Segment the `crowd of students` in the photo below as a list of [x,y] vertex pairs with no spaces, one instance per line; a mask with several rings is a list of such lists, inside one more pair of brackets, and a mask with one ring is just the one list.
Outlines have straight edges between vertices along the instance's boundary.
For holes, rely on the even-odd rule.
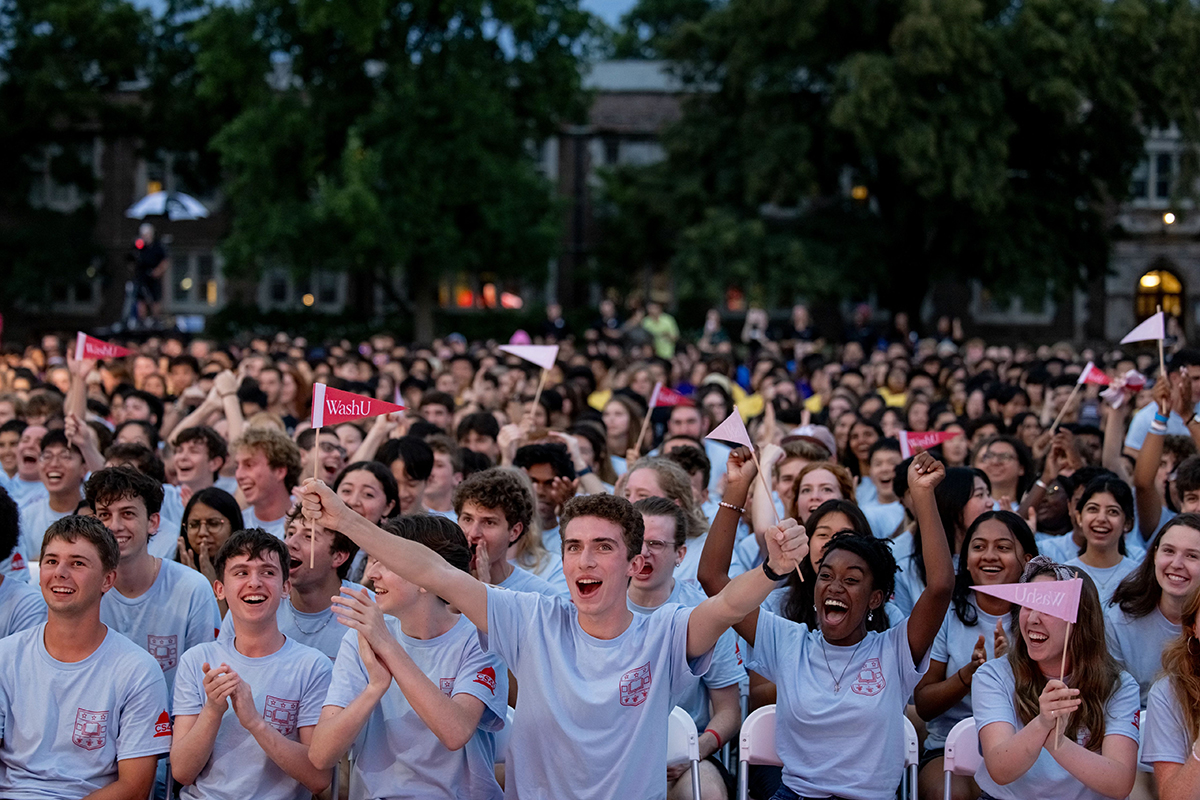
[[[57,336],[0,356],[0,798],[280,798],[532,798],[691,798],[692,772],[667,758],[667,717],[680,705],[697,725],[704,800],[734,797],[734,778],[722,756],[750,710],[775,703],[779,767],[751,768],[752,798],[893,798],[902,779],[906,715],[921,736],[920,798],[942,797],[945,737],[960,720],[975,718],[983,766],[951,782],[953,798],[1200,798],[1200,403],[1200,352],[1177,347],[1162,371],[1153,352],[989,347],[975,340],[858,337],[840,346],[819,341],[801,316],[775,341],[761,331],[737,348],[708,329],[696,344],[642,339],[607,323],[561,345],[541,392],[537,367],[457,335],[420,347],[386,337],[316,346],[283,335],[238,346],[167,338],[133,344],[135,355],[105,362],[75,361]],[[1084,578],[1076,625],[975,591],[974,586],[1066,580]],[[314,430],[307,420],[315,381],[405,405],[406,411]],[[704,437],[736,409],[747,425],[756,453]],[[955,436],[907,459],[899,439],[926,430]],[[1113,379],[1109,391],[1076,380],[1089,361]],[[660,382],[685,398],[671,407],[648,408]]]

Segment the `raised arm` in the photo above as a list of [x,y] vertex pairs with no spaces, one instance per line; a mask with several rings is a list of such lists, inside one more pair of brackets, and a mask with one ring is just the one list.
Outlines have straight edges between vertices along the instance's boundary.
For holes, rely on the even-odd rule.
[[746,448],[738,448],[730,453],[727,462],[727,487],[705,542],[698,566],[697,580],[710,597],[719,593],[730,580],[728,575],[734,552],[737,526],[742,515],[737,511],[728,507],[744,508],[750,484],[757,472]]
[[378,416],[367,433],[359,447],[346,463],[353,463],[373,460],[379,448],[389,437],[392,431],[396,429],[404,418],[404,412],[394,412]]
[[[687,653],[689,658],[695,658],[710,650],[728,627],[741,623],[739,633],[753,646],[755,635],[745,622],[748,617],[753,617],[756,626],[760,605],[777,586],[777,582],[769,579],[764,569],[753,569],[733,579],[716,595],[709,598],[693,609],[689,617]],[[808,538],[803,528],[790,518],[767,531],[768,560],[766,564],[775,574],[785,576],[794,570],[808,553]]]
[[1120,408],[1115,409],[1109,406],[1105,420],[1101,463],[1103,467],[1115,473],[1125,482],[1131,483],[1132,479],[1122,457],[1123,442],[1126,432],[1126,424],[1132,405],[1128,396]]
[[955,576],[948,542],[935,501],[934,490],[945,476],[945,467],[928,453],[924,452],[915,457],[909,468],[909,484],[914,513],[919,526],[926,570],[926,586],[917,600],[908,621],[908,638],[914,664],[919,664],[932,645],[946,614],[954,588]]
[[[1163,499],[1156,483],[1156,477],[1162,458],[1165,430],[1156,433],[1152,426],[1147,434],[1137,455],[1134,468],[1133,481],[1139,530],[1144,539],[1148,539],[1157,529],[1163,505]],[[1169,414],[1172,402],[1172,391],[1168,380],[1159,380],[1153,388],[1154,402],[1160,414]]]
[[87,376],[96,367],[97,361],[88,359],[75,361],[73,353],[69,347],[66,355],[70,379],[69,389],[65,398],[63,408],[64,415],[75,414],[80,420],[85,420],[87,411]]
[[451,566],[438,554],[421,544],[389,534],[349,509],[324,482],[309,478],[299,487],[298,492],[305,517],[330,530],[341,532],[378,561],[405,580],[415,584],[440,597],[466,615],[480,632],[487,633],[487,587],[471,576]]

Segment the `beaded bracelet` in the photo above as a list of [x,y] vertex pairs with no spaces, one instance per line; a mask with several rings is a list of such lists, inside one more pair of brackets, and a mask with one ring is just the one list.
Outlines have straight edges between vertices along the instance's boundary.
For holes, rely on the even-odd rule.
[[737,506],[727,502],[722,501],[717,504],[721,507],[729,509],[737,512],[740,514],[745,514],[745,508]]

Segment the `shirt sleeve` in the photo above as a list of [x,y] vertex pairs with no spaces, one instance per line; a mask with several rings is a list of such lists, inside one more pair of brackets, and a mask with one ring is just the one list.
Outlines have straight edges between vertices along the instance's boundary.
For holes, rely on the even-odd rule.
[[329,660],[324,654],[317,651],[313,657],[301,701],[298,724],[297,728],[315,726],[319,719],[329,689],[332,672],[332,666]]
[[[670,614],[669,642],[672,649],[671,667],[674,677],[674,685],[678,686],[689,680],[705,677],[711,666],[716,645],[698,657],[689,660],[687,653],[688,623],[694,608],[679,606]],[[656,616],[651,614],[652,619]]]
[[1016,715],[1011,680],[1005,680],[999,669],[1000,661],[989,661],[976,672],[972,680],[971,697],[972,711],[979,731],[987,725],[998,722],[1004,722],[1012,725],[1015,731],[1021,727]]
[[1116,689],[1112,694],[1105,706],[1105,736],[1121,735],[1138,742],[1140,737],[1139,727],[1140,719],[1140,691],[1136,681],[1128,672],[1122,672]]
[[543,605],[556,602],[533,593],[513,592],[491,586],[487,586],[487,604],[488,631],[478,633],[482,650],[496,654],[516,672],[519,665],[522,641],[529,626],[533,625],[538,630],[543,629],[544,615]]
[[199,714],[207,700],[203,687],[200,667],[203,657],[198,650],[190,650],[181,655],[175,677],[172,709],[175,715],[191,716]]
[[948,612],[936,636],[933,644],[930,650],[929,656],[930,660],[937,661],[945,664],[949,664],[949,648],[948,644],[949,634],[949,628],[951,621],[951,616],[954,612],[952,607]]
[[341,641],[337,658],[334,663],[328,691],[323,705],[345,708],[364,691],[370,681],[358,650],[357,632],[350,630]]
[[1117,629],[1124,621],[1120,619],[1120,613],[1118,608],[1114,606],[1105,607],[1104,617],[1106,646],[1113,658],[1124,667],[1126,663],[1122,650],[1120,640],[1116,633]]
[[[786,641],[787,634],[786,627],[795,624],[760,608],[756,629],[754,646],[747,648],[745,668],[754,671],[773,682],[777,682],[776,665],[779,660],[778,649],[782,641]],[[801,630],[792,632],[793,636],[804,637],[807,633],[807,627],[798,625]]]
[[907,629],[911,621],[910,617],[893,627],[889,628],[883,635],[890,638],[889,644],[893,652],[893,656],[906,693],[910,694],[928,669],[930,661],[930,650],[925,652],[919,664],[914,664],[908,637]]
[[12,627],[9,634],[37,626],[47,621],[47,606],[40,594],[30,594],[26,600],[22,601],[14,612],[12,620]]
[[507,711],[508,685],[508,668],[496,653],[485,653],[479,644],[477,637],[471,637],[464,648],[463,655],[457,672],[452,695],[467,694],[480,700],[486,706],[478,727],[484,731],[496,732],[504,727]]
[[[160,667],[152,658],[147,658],[137,665],[135,675],[130,678],[126,694],[122,702],[119,714],[119,730],[117,738],[117,761],[169,752],[172,740],[167,714],[167,696],[165,680]],[[165,722],[168,727],[158,727]]]
[[1145,718],[1141,721],[1144,726],[1143,763],[1152,764],[1158,762],[1187,763],[1189,739],[1184,723],[1181,704],[1177,702],[1168,677],[1154,683],[1149,693]]
[[1124,447],[1140,450],[1149,431],[1150,423],[1154,414],[1153,410],[1145,411],[1154,408],[1154,404],[1149,404],[1141,412],[1134,414],[1124,441]]

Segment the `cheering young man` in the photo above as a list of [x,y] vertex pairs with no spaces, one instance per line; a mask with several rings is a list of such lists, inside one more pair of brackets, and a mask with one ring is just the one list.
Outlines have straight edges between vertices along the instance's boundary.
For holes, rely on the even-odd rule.
[[0,640],[0,797],[36,800],[78,800],[85,797],[142,800],[150,795],[158,757],[171,749],[171,728],[162,669],[146,651],[103,623],[100,618],[101,598],[115,584],[120,552],[113,534],[95,518],[71,515],[52,523],[46,531],[40,553],[40,586],[49,611],[47,622]]
[[332,667],[325,654],[285,637],[276,623],[277,608],[288,590],[288,550],[282,541],[259,528],[237,532],[220,548],[213,563],[219,579],[215,586],[219,598],[226,601],[236,632],[233,642],[209,642],[186,652],[182,658],[174,692],[177,738],[170,755],[174,779],[185,785],[180,796],[186,800],[304,800],[328,787],[331,774],[312,765],[307,751],[329,684]]
[[490,587],[446,563],[444,559],[423,545],[392,536],[352,512],[326,485],[309,479],[300,491],[305,515],[323,525],[341,531],[400,577],[442,598],[466,615],[479,630],[485,650],[501,655],[522,686],[554,686],[554,691],[523,693],[513,725],[506,795],[511,798],[664,798],[668,718],[677,694],[708,669],[714,645],[723,632],[754,610],[807,553],[807,536],[792,520],[769,530],[767,567],[741,575],[699,606],[642,615],[629,611],[626,594],[631,577],[643,569],[643,517],[626,500],[603,494],[576,498],[564,505],[562,521],[564,566],[571,600]]

